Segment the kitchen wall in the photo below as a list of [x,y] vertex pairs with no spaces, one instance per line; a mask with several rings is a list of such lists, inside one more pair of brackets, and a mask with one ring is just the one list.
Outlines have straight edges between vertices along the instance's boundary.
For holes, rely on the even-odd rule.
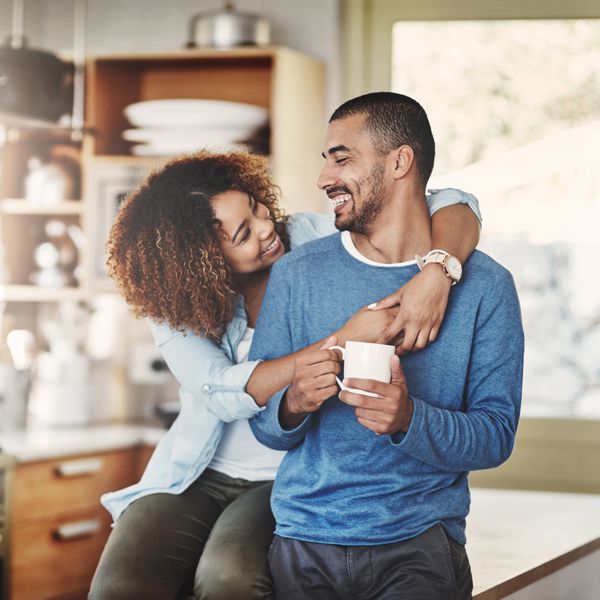
[[[190,17],[199,12],[218,10],[224,5],[220,0],[178,0],[173,3],[156,0],[87,0],[87,49],[90,54],[172,51],[182,49],[187,40]],[[321,59],[327,66],[327,113],[340,103],[341,78],[340,65],[340,0],[240,0],[234,3],[238,11],[264,15],[270,22],[274,44],[288,46]],[[73,33],[73,12],[74,0],[26,0],[25,30],[32,46],[55,50],[68,50],[72,47]],[[0,35],[3,40],[10,31],[10,0],[0,0]]]

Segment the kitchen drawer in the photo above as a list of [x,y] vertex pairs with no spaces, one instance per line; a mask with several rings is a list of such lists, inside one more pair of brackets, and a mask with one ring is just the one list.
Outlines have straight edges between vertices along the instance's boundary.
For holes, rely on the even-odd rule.
[[13,525],[11,533],[12,556],[10,574],[11,600],[47,600],[51,598],[85,598],[99,558],[110,531],[110,517],[104,509],[73,511],[68,515],[18,523]]
[[19,464],[15,474],[12,498],[12,523],[68,512],[78,508],[94,508],[99,506],[99,498],[102,493],[128,486],[136,480],[139,469],[138,447],[125,450],[36,462]]

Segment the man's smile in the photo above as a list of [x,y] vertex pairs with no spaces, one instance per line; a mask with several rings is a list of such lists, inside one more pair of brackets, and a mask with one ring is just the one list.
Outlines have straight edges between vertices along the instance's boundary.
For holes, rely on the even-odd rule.
[[352,194],[346,190],[334,189],[327,192],[327,194],[331,202],[336,213],[338,212],[337,208],[340,208],[352,199]]

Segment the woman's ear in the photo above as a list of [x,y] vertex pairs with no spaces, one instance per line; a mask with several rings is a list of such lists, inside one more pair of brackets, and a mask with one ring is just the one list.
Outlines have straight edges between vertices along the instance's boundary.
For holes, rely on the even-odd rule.
[[392,158],[394,162],[393,175],[394,179],[399,179],[405,176],[409,172],[414,161],[414,151],[409,145],[403,145],[392,152]]

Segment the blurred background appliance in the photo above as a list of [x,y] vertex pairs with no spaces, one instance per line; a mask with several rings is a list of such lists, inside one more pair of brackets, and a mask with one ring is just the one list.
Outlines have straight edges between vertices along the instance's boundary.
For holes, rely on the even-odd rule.
[[89,423],[92,417],[91,402],[91,363],[89,358],[82,350],[86,340],[89,311],[75,302],[61,302],[54,308],[48,308],[46,313],[40,311],[39,320],[41,331],[49,346],[49,351],[37,354],[35,371],[28,412],[28,423],[37,426],[57,427],[81,425]]
[[12,32],[8,39],[7,44],[0,49],[0,111],[14,117],[22,117],[54,122],[58,121],[65,109],[68,89],[69,69],[61,60],[50,52],[28,48],[23,28],[24,20],[24,0],[12,0]]
[[5,46],[0,47],[0,122],[15,126],[56,125],[64,117],[68,118],[70,113],[69,125],[73,130],[81,132],[83,127],[84,95],[84,75],[85,53],[84,39],[85,19],[85,0],[75,0],[74,56],[72,67],[50,52],[28,48],[24,30],[24,0],[12,0],[12,31]]
[[190,23],[188,48],[207,47],[226,49],[238,46],[261,46],[268,45],[271,40],[271,33],[270,24],[266,18],[258,15],[235,12],[234,2],[226,2],[223,9],[218,11],[203,12],[193,15]]
[[54,288],[77,285],[81,276],[79,261],[79,256],[84,242],[82,229],[77,224],[68,224],[58,219],[52,219],[47,221],[44,227],[44,238],[34,251],[34,261],[36,268],[29,276],[30,283],[40,286]]
[[5,338],[11,357],[11,362],[4,360],[0,361],[0,405],[1,409],[0,416],[0,433],[4,433],[22,429],[26,426],[26,419],[32,379],[32,369],[34,360],[35,344],[35,339],[32,331],[21,329],[10,330]]
[[74,191],[73,179],[70,174],[60,162],[43,162],[38,156],[32,156],[28,162],[28,173],[24,180],[25,198],[28,202],[47,205],[58,204],[75,196]]
[[144,402],[141,412],[144,418],[151,420],[158,418],[160,424],[167,428],[171,425],[179,413],[181,406],[178,397],[179,386],[171,373],[167,364],[160,351],[153,342],[139,342],[132,345],[128,353],[128,360],[127,371],[129,383],[143,390]]

